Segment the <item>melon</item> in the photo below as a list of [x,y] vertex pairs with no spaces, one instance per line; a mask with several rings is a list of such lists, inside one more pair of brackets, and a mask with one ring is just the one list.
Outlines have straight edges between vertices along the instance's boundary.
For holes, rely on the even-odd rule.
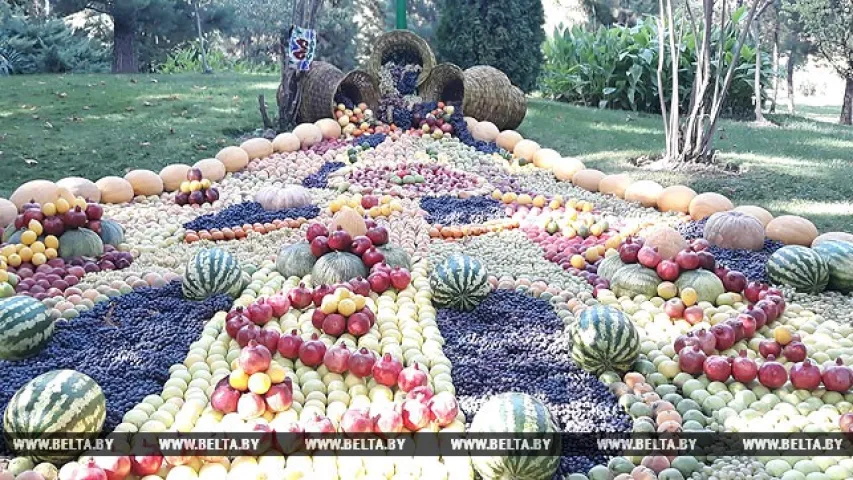
[[639,264],[629,264],[617,270],[610,282],[610,290],[618,297],[626,296],[632,298],[638,295],[643,295],[649,299],[657,295],[657,287],[662,281],[654,270],[645,267]]
[[265,158],[271,155],[274,151],[272,143],[267,138],[253,138],[243,142],[240,146],[247,154],[250,160]]
[[335,231],[340,227],[354,238],[354,237],[366,235],[367,229],[366,223],[363,216],[354,209],[349,207],[343,207],[340,211],[335,214],[329,229],[331,231]]
[[107,176],[97,181],[96,184],[101,193],[101,202],[114,204],[127,203],[133,200],[134,194],[133,186],[129,182],[123,178],[114,176]]
[[554,165],[562,159],[562,156],[555,150],[548,148],[543,148],[534,153],[533,162],[536,167],[543,169],[552,169]]
[[734,211],[742,213],[753,216],[760,221],[765,228],[770,221],[772,221],[774,217],[770,212],[763,208],[757,206],[748,205],[744,206],[739,206],[734,209]]
[[326,118],[318,120],[313,123],[319,128],[324,139],[330,139],[330,140],[339,138],[341,136],[342,132],[340,124],[336,120],[329,118]]
[[483,121],[477,123],[471,131],[471,133],[475,140],[487,142],[493,142],[499,136],[500,131],[493,122]]
[[316,257],[311,253],[310,244],[306,241],[302,241],[282,248],[277,257],[276,262],[276,270],[286,279],[292,277],[302,278],[310,273],[316,262]]
[[829,275],[828,288],[845,294],[853,291],[853,243],[847,241],[829,240],[819,244],[813,248],[827,263],[829,270]]
[[206,249],[202,248],[187,262],[182,285],[184,297],[194,300],[203,300],[211,296],[225,293],[237,299],[243,288],[242,272],[236,258],[224,250],[217,248]]
[[818,251],[799,245],[788,245],[774,252],[767,261],[766,266],[767,276],[772,283],[778,285],[788,285],[800,292],[814,294],[822,292],[829,284],[830,268],[828,262]]
[[812,242],[811,247],[814,248],[823,243],[829,241],[840,241],[853,243],[853,235],[845,232],[827,232],[816,237]]
[[659,183],[648,180],[640,180],[629,185],[626,189],[624,195],[625,200],[640,203],[642,206],[651,208],[657,206],[660,197],[664,189]]
[[144,196],[159,195],[163,192],[164,186],[162,179],[157,173],[149,170],[139,169],[128,172],[123,178],[131,184],[135,196],[139,195]]
[[488,276],[484,265],[480,260],[463,254],[453,254],[436,266],[430,276],[430,285],[433,291],[433,303],[440,308],[451,308],[464,311],[472,310],[487,297],[491,290],[488,280]]
[[246,151],[239,147],[234,146],[230,146],[222,149],[216,154],[215,158],[221,161],[225,165],[227,172],[235,172],[241,170],[247,166],[249,162],[249,156]]
[[36,355],[46,346],[52,335],[54,328],[54,320],[48,316],[47,309],[43,303],[31,297],[22,295],[0,300],[0,359],[15,361]]
[[552,171],[558,180],[570,182],[576,173],[586,168],[584,164],[578,159],[571,157],[565,157],[555,161],[552,167]]
[[680,185],[675,185],[663,189],[658,199],[657,205],[658,209],[664,212],[671,212],[688,213],[690,204],[697,194],[694,190],[686,186]]
[[101,201],[101,195],[100,191],[95,183],[87,179],[79,177],[67,177],[57,182],[57,186],[66,190],[74,197],[82,197],[88,201],[97,203]]
[[656,247],[663,259],[673,259],[679,251],[686,249],[689,245],[686,239],[676,230],[668,226],[658,226],[643,234],[645,245],[652,247]]
[[597,193],[600,182],[606,176],[603,172],[593,169],[584,169],[577,172],[572,178],[572,183],[577,186],[585,190]]
[[693,288],[698,294],[697,298],[699,302],[706,301],[704,302],[715,303],[717,298],[721,294],[725,293],[725,289],[721,280],[714,272],[702,269],[683,271],[675,282],[676,287],[681,291],[687,288]]
[[513,153],[514,158],[522,158],[528,161],[532,161],[536,152],[541,148],[538,143],[531,140],[524,139],[518,142],[515,146]]
[[696,196],[691,200],[688,211],[693,220],[702,220],[716,213],[731,210],[735,207],[728,198],[720,194],[712,192],[706,192]]
[[8,199],[21,211],[23,205],[32,201],[41,204],[55,202],[59,196],[59,187],[53,182],[45,180],[33,180],[23,184],[15,190]]
[[18,209],[16,205],[10,201],[2,198],[0,198],[0,228],[4,228],[14,222],[16,218],[18,213]]
[[285,132],[277,135],[273,141],[273,147],[276,152],[288,153],[297,151],[301,148],[301,143],[299,138],[291,132]]
[[[511,392],[494,396],[482,405],[471,423],[470,432],[500,434],[504,436],[511,434],[546,436],[553,439],[552,452],[561,452],[559,430],[552,414],[541,401],[527,394]],[[519,453],[490,456],[480,455],[471,455],[471,461],[475,469],[483,479],[502,479],[531,480],[550,479],[554,476],[560,461],[560,455],[526,455]]]
[[182,182],[186,181],[187,174],[191,168],[189,165],[181,164],[171,164],[162,169],[159,174],[163,183],[164,191],[171,192],[178,190]]
[[817,237],[819,233],[815,225],[809,220],[799,216],[789,215],[784,215],[775,218],[767,224],[765,231],[766,236],[771,239],[781,242],[787,245],[793,245],[810,246]]
[[625,192],[629,186],[633,183],[632,179],[626,174],[617,174],[613,175],[608,175],[601,179],[597,190],[602,193],[614,195],[619,198],[624,198]]
[[366,278],[368,274],[367,268],[359,257],[350,253],[344,252],[330,252],[317,259],[311,271],[312,283],[315,285],[331,285],[346,282],[358,277]]
[[314,123],[303,123],[294,128],[293,133],[299,140],[302,148],[308,148],[323,141],[323,133]]
[[524,139],[519,133],[514,130],[503,130],[497,137],[495,141],[499,148],[501,148],[511,153],[512,153],[517,143]]
[[224,163],[215,158],[209,158],[207,159],[203,159],[197,162],[193,166],[193,168],[198,168],[202,173],[202,177],[211,181],[212,182],[218,182],[225,178],[227,171]]
[[571,328],[572,348],[572,358],[581,368],[595,374],[599,374],[605,371],[628,371],[640,354],[640,346],[639,335],[631,319],[618,309],[608,306],[595,306],[583,310]]

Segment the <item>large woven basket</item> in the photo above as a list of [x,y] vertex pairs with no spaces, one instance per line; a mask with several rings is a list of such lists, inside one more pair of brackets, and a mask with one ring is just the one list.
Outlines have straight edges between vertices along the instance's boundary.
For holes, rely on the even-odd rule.
[[447,103],[459,103],[463,102],[465,94],[464,75],[464,71],[459,67],[451,63],[442,63],[433,68],[428,78],[420,88],[419,91],[420,96],[426,101],[436,102],[441,101]]
[[526,98],[522,91],[512,85],[508,77],[502,72],[494,67],[482,65],[472,67],[464,71],[464,96],[463,111],[466,116],[473,117],[480,121],[488,121],[493,123],[501,130],[514,129],[520,125],[526,113],[527,107]]
[[416,34],[408,30],[392,30],[381,35],[376,41],[371,55],[368,60],[367,67],[371,74],[378,77],[382,66],[396,55],[408,56],[422,67],[418,80],[419,86],[427,80],[436,62],[435,56],[427,42]]
[[345,74],[335,66],[321,61],[315,61],[302,80],[298,113],[298,122],[314,122],[320,119],[333,117],[336,104],[335,97],[338,92],[347,96],[355,103],[366,103],[370,109],[377,109],[379,100],[378,81],[369,73],[362,70],[355,70]]

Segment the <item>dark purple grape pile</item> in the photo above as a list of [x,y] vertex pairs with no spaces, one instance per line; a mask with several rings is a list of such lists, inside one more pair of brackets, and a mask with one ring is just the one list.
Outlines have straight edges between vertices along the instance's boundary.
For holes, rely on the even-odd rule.
[[494,219],[505,217],[505,210],[500,202],[486,196],[476,196],[465,199],[449,196],[440,196],[438,197],[423,197],[420,202],[420,207],[428,213],[427,220],[431,224],[454,225],[481,224]]
[[354,144],[363,148],[374,148],[385,141],[387,135],[383,133],[378,133],[370,135],[366,135],[359,137],[355,140]]
[[[76,370],[93,378],[103,390],[107,401],[107,415],[103,432],[108,433],[121,422],[122,416],[148,395],[161,393],[164,382],[169,379],[169,368],[185,359],[190,344],[199,338],[206,322],[218,311],[229,310],[233,300],[227,295],[216,295],[204,301],[184,300],[180,282],[176,281],[160,288],[142,288],[101,303],[72,321],[57,320],[53,335],[46,348],[36,356],[16,362],[0,360],[0,369],[5,380],[0,385],[0,411],[4,411],[14,393],[32,379],[46,372],[59,369]],[[0,455],[9,453],[0,435]]]
[[[498,290],[490,294],[473,312],[439,309],[437,321],[445,339],[444,352],[453,364],[452,373],[459,401],[469,424],[481,405],[494,395],[507,392],[523,392],[539,398],[547,404],[564,432],[627,432],[632,430],[631,419],[618,404],[614,395],[594,376],[577,367],[571,359],[570,339],[563,331],[563,323],[547,302],[514,291]],[[608,459],[597,451],[594,443],[572,444],[564,441],[563,454],[558,471],[559,479],[576,472],[584,473],[597,464],[607,463]]]
[[266,211],[258,202],[243,202],[229,207],[217,213],[203,215],[183,225],[186,229],[196,231],[229,228],[250,224],[261,223],[261,224],[270,223],[275,220],[294,219],[302,217],[306,219],[311,219],[319,215],[319,207],[312,206],[284,209],[276,211]]
[[335,104],[343,104],[346,108],[351,110],[355,107],[355,103],[347,96],[341,92],[337,92],[334,97]]
[[320,170],[310,175],[303,180],[302,185],[307,188],[326,188],[328,185],[328,176],[335,171],[345,166],[344,162],[325,162]]

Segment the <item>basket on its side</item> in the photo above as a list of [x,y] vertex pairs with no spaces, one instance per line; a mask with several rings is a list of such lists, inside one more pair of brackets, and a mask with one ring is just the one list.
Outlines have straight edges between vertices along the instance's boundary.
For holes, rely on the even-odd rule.
[[351,99],[356,104],[364,102],[374,110],[378,105],[379,100],[378,81],[366,71],[360,70],[355,70],[345,74],[335,66],[321,61],[312,62],[311,68],[301,80],[301,94],[298,112],[298,122],[314,122],[323,118],[334,118],[334,112],[336,105],[335,98],[337,94],[341,93]]
[[434,67],[426,81],[419,89],[420,96],[427,102],[436,102],[441,101],[447,103],[459,103],[463,102],[465,96],[464,71],[459,67],[451,63],[443,63]]
[[436,63],[435,57],[428,43],[418,35],[408,30],[392,30],[381,35],[376,41],[371,55],[368,60],[367,65],[369,72],[378,78],[383,64],[395,59],[409,63],[419,64],[422,68],[418,78],[418,86],[426,81]]
[[464,114],[480,121],[488,121],[494,123],[500,130],[513,129],[519,126],[526,114],[527,107],[526,98],[521,90],[511,84],[510,80],[502,71],[490,66],[481,65],[472,67],[464,71],[464,85],[465,93],[463,107]]

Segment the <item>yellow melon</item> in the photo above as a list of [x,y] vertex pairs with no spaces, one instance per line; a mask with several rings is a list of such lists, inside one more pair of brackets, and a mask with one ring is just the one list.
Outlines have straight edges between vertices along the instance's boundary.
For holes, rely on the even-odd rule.
[[307,148],[319,143],[323,140],[323,134],[319,127],[312,123],[303,123],[294,128],[293,133],[300,141],[300,147]]
[[740,206],[735,208],[734,210],[745,214],[750,215],[758,219],[762,224],[765,228],[774,218],[772,214],[764,208],[756,206],[748,205],[746,206]]
[[565,157],[555,161],[552,167],[552,171],[557,179],[563,181],[571,181],[573,176],[579,171],[586,168],[584,164],[579,160],[572,157]]
[[477,140],[481,141],[490,142],[495,141],[501,131],[491,122],[484,121],[478,123],[471,132],[473,137]]
[[288,153],[298,151],[301,146],[300,139],[290,131],[277,135],[273,141],[273,147],[276,152]]
[[164,191],[171,192],[177,190],[182,182],[186,180],[187,174],[191,167],[189,165],[181,164],[172,164],[163,168],[160,172],[160,176],[164,186]]
[[731,201],[726,197],[720,194],[712,192],[708,192],[697,195],[690,203],[689,208],[689,213],[692,219],[696,220],[700,220],[708,217],[715,213],[719,212],[732,210],[734,207]]
[[126,203],[132,201],[134,196],[134,191],[133,187],[128,181],[123,178],[115,176],[107,176],[95,182],[101,193],[101,203]]
[[125,180],[129,182],[133,188],[134,195],[142,195],[147,196],[154,195],[158,195],[163,192],[164,186],[162,179],[158,174],[152,171],[140,169],[128,172],[125,176]]
[[79,177],[67,177],[57,182],[57,186],[67,190],[73,197],[82,197],[89,201],[96,202],[100,202],[100,192],[95,183],[87,179]]
[[562,157],[557,151],[547,148],[539,149],[534,155],[533,162],[536,167],[544,169],[551,169],[556,162],[560,161]]
[[524,139],[517,131],[511,130],[503,130],[497,137],[495,141],[498,146],[511,153],[515,147],[517,143]]
[[601,171],[593,169],[582,169],[575,174],[572,178],[572,183],[579,187],[589,191],[596,192],[601,181],[606,175]]
[[253,138],[243,142],[240,146],[248,155],[250,160],[269,157],[274,152],[272,144],[270,141],[264,138]]
[[632,182],[632,179],[626,174],[606,175],[600,182],[598,188],[599,192],[606,194],[611,194],[616,196],[619,198],[624,198],[625,191]]
[[787,245],[794,245],[811,246],[815,239],[818,237],[819,233],[815,225],[807,219],[799,216],[789,215],[785,215],[774,218],[766,227],[765,233],[767,237],[773,240],[779,241]]
[[667,212],[672,211],[684,213],[688,213],[690,204],[697,194],[694,190],[686,186],[680,185],[676,185],[665,188],[658,199],[657,207],[662,211]]
[[339,123],[333,119],[329,118],[325,118],[323,119],[317,120],[314,124],[320,129],[321,133],[325,139],[336,139],[340,137],[342,133],[341,127]]
[[32,201],[41,204],[53,202],[59,197],[59,187],[53,182],[45,180],[33,180],[25,183],[16,189],[9,199],[20,210],[23,205]]
[[227,172],[225,165],[222,162],[215,158],[211,158],[200,160],[192,166],[201,170],[203,178],[208,179],[212,182],[217,182],[222,180],[226,176]]
[[626,188],[624,195],[625,200],[630,201],[638,202],[645,207],[656,207],[660,196],[664,189],[661,185],[656,182],[648,180],[642,180],[633,183]]
[[249,161],[249,156],[246,151],[239,147],[233,146],[228,146],[219,151],[215,157],[224,164],[228,172],[235,172],[244,169]]
[[524,158],[525,160],[532,161],[536,152],[541,148],[538,143],[531,140],[524,139],[520,141],[516,144],[514,149],[513,154],[515,158]]

